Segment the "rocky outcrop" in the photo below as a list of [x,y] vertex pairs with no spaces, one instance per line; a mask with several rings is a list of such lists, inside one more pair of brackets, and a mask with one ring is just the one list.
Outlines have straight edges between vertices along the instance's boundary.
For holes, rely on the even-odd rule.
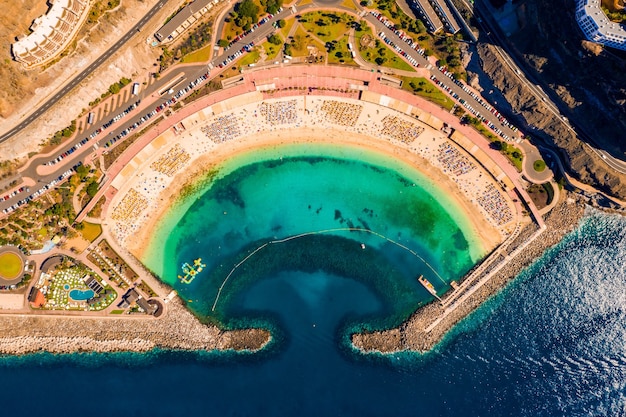
[[[571,117],[593,140],[593,144],[623,159],[626,149],[626,140],[623,133],[626,128],[626,61],[619,51],[599,49],[596,44],[592,49],[578,28],[574,16],[574,2],[570,0],[525,0],[517,10],[520,31],[508,38],[517,56],[524,60],[535,76],[549,84],[552,90],[569,109]],[[570,131],[559,118],[553,115],[525,88],[521,86],[516,77],[493,51],[493,45],[481,44],[478,49],[483,69],[511,105],[513,113],[518,113],[528,125],[537,127],[540,139],[560,150],[573,175],[584,182],[602,189],[620,198],[626,197],[626,176],[611,169]]]
[[[564,124],[562,120],[549,111],[545,106],[542,101],[537,99],[518,79],[508,67],[499,61],[499,55],[494,53],[493,46],[488,44],[479,44],[478,49],[483,71],[491,78],[495,87],[499,89],[512,108],[512,112],[519,114],[527,126],[534,126],[538,131],[534,138],[539,139],[548,145],[558,150],[574,176],[581,181],[599,188],[621,198],[626,197],[626,176],[618,173],[611,169]],[[567,95],[562,86],[555,90],[563,96]],[[570,99],[570,105],[577,106],[581,104]]]

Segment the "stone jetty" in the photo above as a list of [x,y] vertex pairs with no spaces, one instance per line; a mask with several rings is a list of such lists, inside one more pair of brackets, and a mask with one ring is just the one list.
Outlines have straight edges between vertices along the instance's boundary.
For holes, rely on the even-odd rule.
[[[534,223],[527,226],[507,249],[503,256],[511,256],[502,267],[469,296],[460,301],[454,302],[452,306],[443,306],[438,302],[433,302],[416,311],[410,318],[397,328],[369,333],[360,333],[352,335],[352,344],[363,352],[374,352],[389,353],[406,350],[424,352],[433,348],[453,326],[476,309],[486,300],[501,289],[549,248],[561,241],[565,235],[573,231],[583,217],[587,206],[581,197],[569,193],[545,218],[546,229],[541,233],[540,237],[529,242],[521,251],[514,253],[515,249],[522,245],[539,231]],[[484,276],[494,269],[488,266],[483,273]],[[458,301],[463,297],[457,297]],[[480,277],[475,281],[480,281]]]
[[0,315],[0,354],[23,354],[44,351],[55,353],[70,353],[83,351],[98,352],[132,351],[143,352],[156,348],[179,350],[244,350],[255,351],[264,347],[271,339],[270,331],[258,329],[223,331],[214,326],[202,324],[197,318],[184,307],[180,301],[175,299],[168,304],[168,312],[161,318],[138,318],[126,317],[114,318],[110,317],[92,318],[77,316],[62,316]]

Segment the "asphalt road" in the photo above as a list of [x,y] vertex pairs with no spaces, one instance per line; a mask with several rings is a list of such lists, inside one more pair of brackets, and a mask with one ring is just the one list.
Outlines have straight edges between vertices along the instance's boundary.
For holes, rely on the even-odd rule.
[[[138,96],[130,95],[126,101],[118,104],[115,110],[109,112],[107,116],[98,121],[71,141],[58,148],[58,152],[48,156],[39,156],[31,160],[28,165],[21,173],[22,178],[30,178],[37,183],[30,188],[30,192],[17,195],[9,200],[0,202],[0,210],[10,206],[57,178],[68,169],[94,152],[94,145],[100,148],[110,139],[140,120],[140,118],[168,100],[179,90],[185,87],[208,71],[206,63],[195,65],[186,65],[173,70],[141,91]],[[252,42],[257,43],[276,30],[272,25],[276,20],[287,17],[292,14],[291,8],[285,8],[282,12],[247,36],[234,44],[228,50],[213,58],[210,63],[214,68],[207,82],[218,75],[220,71],[218,65],[244,46]],[[134,103],[141,98],[140,106],[130,114],[108,128],[103,130],[100,134],[57,164],[51,170],[45,164],[76,144],[101,127],[105,123]],[[182,74],[184,81],[177,84],[176,91],[159,96],[158,91],[171,83]],[[224,67],[224,70],[235,65],[235,60]],[[143,22],[147,21],[150,17],[144,17]],[[37,171],[46,171],[42,175]],[[94,64],[88,68],[95,69]],[[236,59],[241,59],[244,55]]]
[[430,68],[431,73],[439,80],[443,82],[447,86],[460,97],[468,103],[490,122],[491,122],[512,139],[520,135],[508,127],[502,124],[497,117],[484,107],[473,97],[455,83],[438,69],[430,64],[426,58],[413,49],[397,35],[371,14],[367,14],[364,18],[375,27],[376,31],[375,36],[379,39],[378,35],[381,31],[391,40],[419,63],[421,67]]
[[158,3],[120,39],[106,51],[95,61],[67,83],[62,89],[40,106],[24,120],[19,124],[7,132],[0,136],[0,143],[5,141],[20,131],[24,129],[31,123],[43,114],[54,105],[63,97],[81,82],[112,55],[116,52],[142,28],[165,4],[167,0],[162,0]]
[[488,30],[483,30],[483,34],[496,48],[497,52],[514,73],[521,83],[525,85],[536,97],[540,99],[550,112],[562,120],[562,122],[570,132],[581,139],[597,156],[601,157],[608,166],[619,173],[626,173],[626,161],[619,158],[615,157],[609,152],[598,147],[592,135],[589,135],[582,126],[565,117],[564,114],[570,115],[570,110],[563,104],[558,96],[554,99],[541,88],[542,80],[535,79],[527,72],[522,70],[524,64],[520,65],[513,54],[508,53],[508,47],[507,42],[503,39],[497,24],[493,19],[490,13],[483,12],[483,9],[488,9],[484,0],[477,0],[477,6],[473,8],[475,14],[481,18],[480,24]]

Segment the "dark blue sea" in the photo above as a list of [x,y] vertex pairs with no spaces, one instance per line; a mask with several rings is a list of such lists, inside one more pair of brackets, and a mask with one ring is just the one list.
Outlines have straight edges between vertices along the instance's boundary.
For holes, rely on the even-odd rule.
[[[245,298],[249,308],[259,308],[273,313],[288,332],[277,349],[260,355],[179,353],[158,351],[147,354],[79,354],[60,356],[42,354],[4,358],[0,370],[3,416],[39,415],[58,416],[181,416],[204,415],[227,416],[272,416],[277,415],[324,416],[626,416],[626,219],[616,216],[593,214],[571,235],[522,273],[513,283],[458,326],[436,350],[426,355],[361,356],[338,346],[334,330],[345,312],[377,310],[378,304],[368,289],[343,278],[333,279],[317,274],[296,277],[279,276],[252,288]],[[294,278],[306,281],[319,293],[313,298],[305,288],[291,284]],[[351,297],[332,298],[349,290]],[[277,298],[295,300],[291,302],[276,302]]]
[[[157,270],[166,281],[176,283],[177,264],[203,255],[209,267],[190,285],[177,284],[177,290],[196,314],[212,316],[231,326],[263,326],[271,328],[275,341],[261,353],[169,352],[53,355],[45,353],[0,359],[0,416],[488,416],[568,416],[626,416],[626,218],[591,212],[578,229],[517,277],[512,283],[457,326],[428,354],[363,355],[352,350],[347,335],[359,326],[380,327],[395,325],[430,296],[415,280],[417,273],[429,276],[438,289],[462,275],[473,264],[471,229],[458,225],[417,176],[402,175],[368,165],[327,158],[323,160],[296,159],[268,167],[253,165],[217,183],[178,220]],[[232,265],[265,241],[322,229],[336,232],[310,235],[269,246],[255,254],[225,285],[218,303],[215,291]],[[288,182],[289,176],[277,174],[286,169],[296,169],[299,181]],[[379,234],[340,230],[336,228],[366,228]],[[329,187],[336,187],[334,194],[344,198],[328,198]],[[353,182],[347,172],[358,173]]]

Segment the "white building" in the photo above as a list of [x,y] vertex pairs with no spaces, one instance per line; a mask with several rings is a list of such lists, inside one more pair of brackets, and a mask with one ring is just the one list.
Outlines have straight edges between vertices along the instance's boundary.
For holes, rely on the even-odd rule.
[[576,19],[578,24],[588,40],[610,47],[626,50],[626,29],[618,23],[610,21],[601,8],[601,0],[576,0]]
[[53,59],[64,50],[78,30],[89,10],[89,0],[49,0],[51,6],[45,15],[36,18],[30,28],[32,33],[20,39],[12,45],[12,54],[17,61],[21,62],[27,67],[32,67],[43,64]]

